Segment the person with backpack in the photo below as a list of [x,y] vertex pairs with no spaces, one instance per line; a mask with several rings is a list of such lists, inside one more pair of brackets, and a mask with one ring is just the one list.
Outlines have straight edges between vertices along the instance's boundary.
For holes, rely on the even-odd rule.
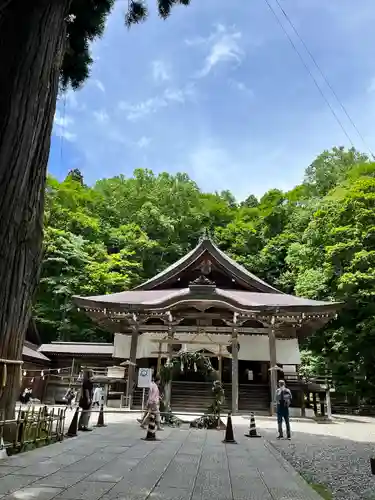
[[291,438],[290,422],[289,417],[289,409],[292,399],[292,394],[290,390],[286,386],[284,380],[279,380],[279,387],[276,392],[277,413],[278,431],[278,439],[283,439],[283,431],[282,424],[284,419],[285,421],[287,435],[287,439],[290,440]]

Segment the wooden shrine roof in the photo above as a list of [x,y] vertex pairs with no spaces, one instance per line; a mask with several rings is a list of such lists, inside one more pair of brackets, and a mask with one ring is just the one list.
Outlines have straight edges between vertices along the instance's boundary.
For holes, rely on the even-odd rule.
[[233,278],[237,282],[247,289],[254,290],[265,293],[274,293],[281,294],[283,293],[270,285],[253,274],[218,248],[210,238],[203,238],[194,249],[193,249],[180,259],[152,278],[135,288],[135,290],[151,290],[157,287],[161,287],[168,288],[168,283],[177,280],[179,275],[184,271],[197,265],[202,258],[206,255],[215,264],[219,267],[226,270]]
[[42,353],[51,355],[55,354],[62,355],[71,355],[75,356],[90,355],[95,355],[112,356],[114,349],[113,344],[106,343],[84,342],[62,342],[57,341],[46,344],[42,344],[39,348],[39,352]]
[[318,301],[290,295],[281,292],[254,275],[225,254],[210,239],[205,238],[190,252],[174,264],[133,290],[111,294],[85,297],[74,296],[75,304],[86,311],[94,321],[109,329],[117,328],[115,323],[125,319],[125,323],[131,321],[127,316],[140,313],[144,315],[160,316],[178,309],[182,309],[191,307],[202,313],[211,307],[230,310],[246,317],[256,318],[265,324],[270,316],[278,316],[280,322],[298,322],[306,333],[322,327],[326,322],[333,318],[342,305],[336,302]]
[[228,303],[239,309],[264,311],[276,309],[274,308],[293,310],[297,312],[314,311],[337,310],[341,304],[337,303],[312,300],[285,294],[273,293],[260,293],[235,290],[228,290],[217,288],[203,294],[189,288],[181,289],[151,290],[134,290],[99,296],[83,297],[74,297],[75,302],[79,307],[97,309],[115,309],[136,311],[137,310],[148,310],[168,308],[179,302],[191,301],[196,302],[202,301]]
[[49,363],[50,359],[40,352],[38,346],[27,341],[25,341],[24,344],[22,352],[22,356],[26,358],[28,358],[41,362]]

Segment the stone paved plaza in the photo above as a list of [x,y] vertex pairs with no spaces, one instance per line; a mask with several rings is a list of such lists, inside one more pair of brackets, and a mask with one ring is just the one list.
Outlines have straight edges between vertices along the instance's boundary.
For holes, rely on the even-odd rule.
[[321,498],[310,488],[272,446],[262,439],[249,439],[243,436],[244,427],[234,428],[238,445],[222,444],[224,433],[219,431],[190,430],[188,426],[177,429],[166,428],[159,436],[159,442],[146,442],[141,439],[145,434],[136,423],[133,418],[119,423],[109,423],[108,427],[97,429],[90,433],[81,434],[75,438],[0,461],[0,499],[35,500],[63,499],[68,500],[225,500],[317,500]]

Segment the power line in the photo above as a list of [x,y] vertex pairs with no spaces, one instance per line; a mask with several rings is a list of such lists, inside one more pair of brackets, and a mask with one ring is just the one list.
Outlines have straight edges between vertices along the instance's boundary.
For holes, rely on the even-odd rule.
[[329,108],[332,114],[345,135],[349,141],[353,148],[355,147],[353,142],[340,119],[336,113],[332,106],[326,97],[318,82],[305,61],[301,53],[298,49],[294,42],[281,21],[278,16],[274,9],[268,0],[264,0],[269,8],[283,31],[287,37],[294,50],[295,50],[301,61],[306,70],[312,79],[315,85],[323,99]]
[[362,141],[364,145],[368,150],[372,156],[374,156],[372,151],[361,133],[349,114],[346,108],[338,96],[330,82],[321,69],[317,61],[305,42],[287,13],[278,0],[274,0],[279,7],[282,13],[310,57],[313,63],[326,84],[339,104],[344,113]]

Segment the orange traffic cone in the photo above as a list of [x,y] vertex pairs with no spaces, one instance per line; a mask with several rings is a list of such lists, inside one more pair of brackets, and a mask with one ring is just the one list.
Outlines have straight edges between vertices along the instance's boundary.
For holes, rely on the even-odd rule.
[[222,443],[226,443],[237,444],[237,443],[234,438],[234,434],[233,429],[231,417],[231,412],[229,412],[228,415],[226,429],[225,438]]
[[78,424],[79,407],[77,407],[76,410],[66,435],[66,437],[73,437],[77,436]]
[[149,441],[159,441],[156,437],[156,418],[154,413],[152,412],[149,417],[149,421],[148,426],[147,433],[145,438],[142,438],[142,440]]
[[106,424],[104,422],[104,409],[103,404],[101,404],[97,422],[96,427],[106,427]]
[[252,412],[250,416],[250,424],[249,433],[244,435],[247,437],[252,438],[260,438],[261,436],[257,434],[256,426],[255,421],[255,416],[253,412]]

